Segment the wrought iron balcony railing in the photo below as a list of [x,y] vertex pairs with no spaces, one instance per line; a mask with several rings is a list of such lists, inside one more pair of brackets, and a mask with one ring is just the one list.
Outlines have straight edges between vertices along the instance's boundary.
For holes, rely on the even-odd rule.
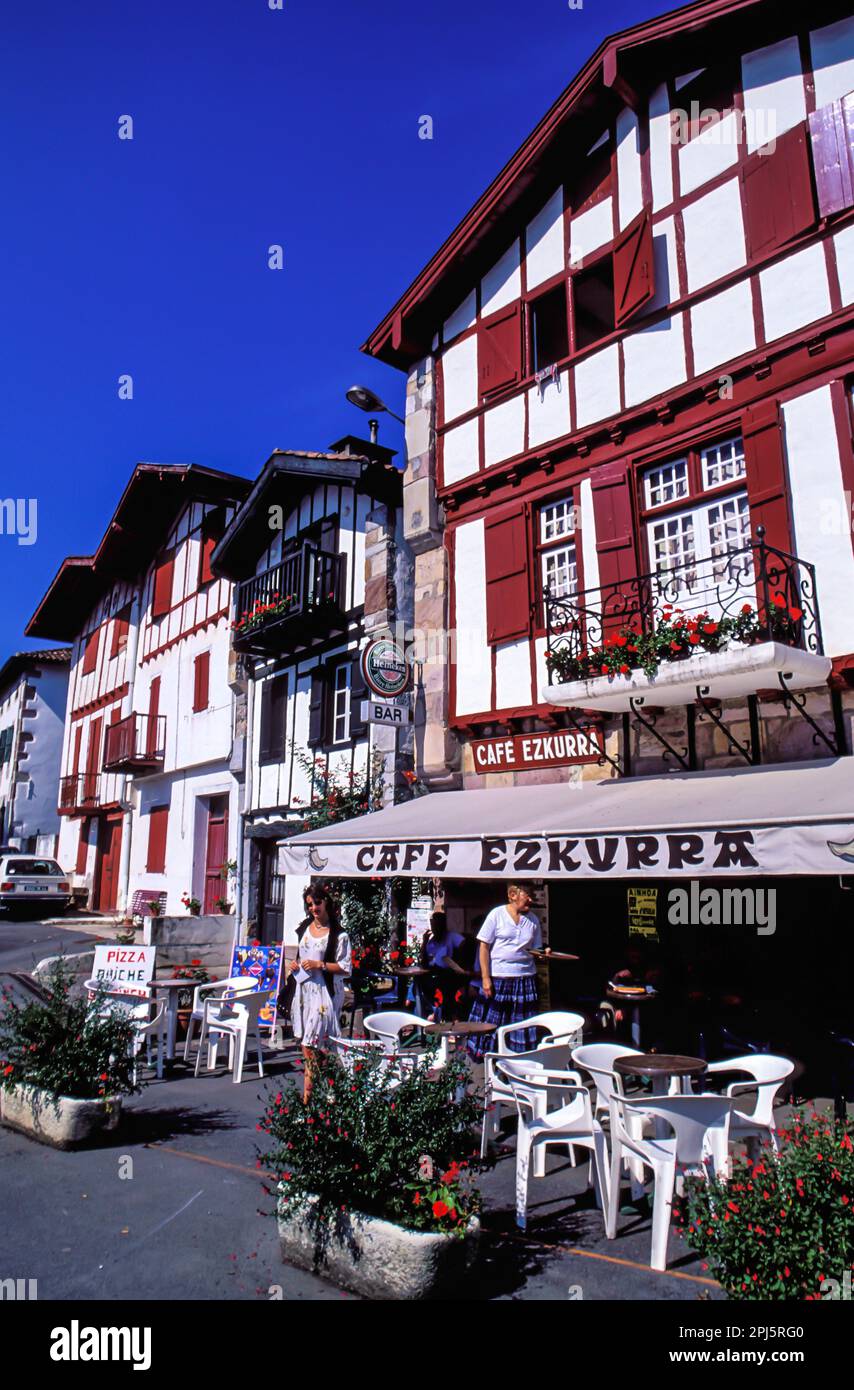
[[236,650],[269,652],[322,627],[342,614],[344,603],[344,556],[323,551],[314,544],[306,542],[276,565],[238,586],[236,593],[236,615],[233,625],[233,642]]
[[105,743],[104,770],[119,772],[140,772],[157,770],[162,767],[165,757],[166,716],[134,713],[108,728]]
[[758,526],[755,539],[742,548],[676,565],[597,589],[560,594],[547,587],[544,594],[547,646],[546,658],[551,681],[556,684],[592,678],[604,672],[652,669],[662,661],[683,659],[698,649],[713,653],[739,643],[747,645],[772,640],[817,655],[824,654],[814,565],[766,544],[764,528]]
[[59,792],[59,811],[64,813],[91,810],[99,806],[101,798],[101,780],[99,774],[86,772],[69,775],[60,779]]

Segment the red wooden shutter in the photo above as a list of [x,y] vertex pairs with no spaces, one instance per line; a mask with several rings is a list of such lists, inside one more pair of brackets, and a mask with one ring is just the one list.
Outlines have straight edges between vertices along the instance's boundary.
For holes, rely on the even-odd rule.
[[86,640],[83,657],[82,674],[88,674],[96,670],[97,662],[98,648],[100,629],[96,629]]
[[159,563],[155,571],[152,606],[152,617],[156,618],[162,616],[170,610],[171,606],[174,568],[174,554],[171,554]]
[[152,678],[149,688],[149,702],[147,728],[145,743],[146,752],[148,756],[153,756],[158,749],[158,724],[160,689],[161,680],[160,675]]
[[637,576],[637,557],[633,518],[631,472],[627,461],[622,460],[600,466],[591,475],[592,498],[596,530],[596,545],[601,587],[632,582]]
[[83,726],[81,722],[76,726],[74,742],[74,753],[70,772],[75,774],[81,772],[81,750]]
[[613,250],[614,304],[615,326],[620,327],[655,295],[654,257],[651,219],[648,210],[644,210],[618,237]]
[[481,395],[494,392],[521,380],[522,372],[522,343],[520,305],[516,302],[480,327],[478,334],[478,372],[479,390]]
[[773,151],[754,153],[741,171],[748,256],[752,259],[768,254],[813,226],[816,220],[815,201],[806,127],[804,122],[777,138]]
[[194,664],[194,699],[193,708],[194,712],[199,712],[207,709],[209,704],[209,689],[210,651],[205,651],[196,656]]
[[75,870],[76,874],[81,875],[85,874],[87,866],[89,829],[91,822],[89,818],[83,818],[80,823],[80,827]]
[[115,657],[123,651],[127,644],[129,628],[130,610],[127,606],[116,614],[113,623],[110,657]]
[[854,92],[829,104],[810,115],[809,126],[820,216],[825,217],[854,205]]
[[529,635],[531,624],[531,605],[527,516],[524,504],[516,504],[486,517],[485,532],[487,643],[495,644]]
[[765,543],[790,554],[792,546],[787,473],[783,436],[777,401],[769,400],[750,408],[741,419],[746,465],[746,476],[752,535],[755,540],[758,525],[765,526]]
[[156,806],[151,808],[149,815],[149,829],[146,871],[152,873],[165,873],[166,859],[166,848],[169,806]]

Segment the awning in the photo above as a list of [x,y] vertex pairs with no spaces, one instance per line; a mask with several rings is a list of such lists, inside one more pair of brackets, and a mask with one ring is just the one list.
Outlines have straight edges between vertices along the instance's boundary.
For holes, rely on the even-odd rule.
[[293,837],[281,849],[282,866],[287,873],[353,877],[392,875],[408,877],[493,878],[525,877],[546,879],[740,876],[845,873],[854,861],[854,760],[845,757],[830,760],[638,778],[434,793],[374,813]]

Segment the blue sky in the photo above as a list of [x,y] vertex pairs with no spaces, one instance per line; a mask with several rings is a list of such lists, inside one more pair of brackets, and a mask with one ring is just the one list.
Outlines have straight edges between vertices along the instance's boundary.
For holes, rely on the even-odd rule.
[[[563,0],[407,3],[401,0],[284,0],[280,11],[264,0],[41,0],[6,8],[0,71],[0,175],[3,191],[0,363],[2,496],[38,499],[38,536],[31,546],[0,534],[0,657],[28,645],[22,630],[63,557],[94,548],[136,461],[192,462],[253,476],[274,447],[323,448],[345,432],[365,433],[366,418],[343,400],[347,386],[364,381],[402,412],[404,376],[359,354],[360,344],[605,35],[673,7],[665,0],[587,0],[579,11]],[[385,416],[380,439],[401,449],[403,432]],[[418,118],[428,113],[435,123],[432,142],[418,139]],[[284,247],[283,270],[268,269],[267,247]],[[118,139],[119,117],[133,117],[133,140]],[[119,376],[133,378],[133,400],[119,400]]]

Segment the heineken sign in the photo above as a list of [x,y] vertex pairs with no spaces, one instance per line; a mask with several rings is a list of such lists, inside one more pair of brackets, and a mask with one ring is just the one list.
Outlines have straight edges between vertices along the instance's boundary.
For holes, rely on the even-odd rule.
[[377,639],[368,643],[360,655],[360,663],[361,673],[368,688],[376,695],[384,699],[393,699],[401,694],[409,687],[410,669],[402,648],[389,639]]

